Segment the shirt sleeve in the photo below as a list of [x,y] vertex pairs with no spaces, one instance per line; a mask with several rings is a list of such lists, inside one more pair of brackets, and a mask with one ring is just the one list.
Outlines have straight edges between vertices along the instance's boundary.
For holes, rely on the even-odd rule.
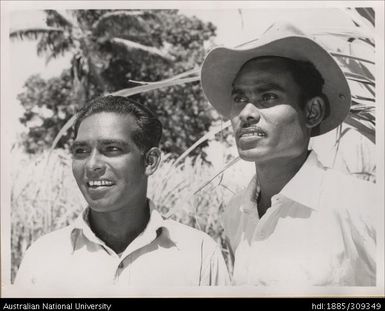
[[355,256],[357,257],[356,264],[356,278],[355,283],[359,286],[375,286],[376,282],[376,234],[375,223],[373,220],[373,216],[367,211],[357,211],[351,210],[347,219],[350,225],[352,241],[355,247]]
[[240,219],[241,215],[239,210],[241,199],[241,195],[239,194],[232,198],[226,207],[224,212],[223,219],[224,232],[226,239],[228,245],[232,254],[233,254],[238,244],[239,240],[238,231],[239,231]]
[[34,244],[28,248],[24,254],[23,258],[18,270],[14,283],[14,285],[18,287],[27,288],[33,285],[35,285],[36,282],[35,275],[34,271],[36,270],[36,264],[33,264],[37,261],[36,255],[35,246]]
[[343,202],[345,207],[339,211],[339,217],[346,250],[351,263],[351,268],[352,272],[349,281],[349,285],[362,286],[375,286],[376,282],[376,223],[379,213],[378,203],[376,199],[376,188],[370,183],[361,181],[357,181],[353,189]]

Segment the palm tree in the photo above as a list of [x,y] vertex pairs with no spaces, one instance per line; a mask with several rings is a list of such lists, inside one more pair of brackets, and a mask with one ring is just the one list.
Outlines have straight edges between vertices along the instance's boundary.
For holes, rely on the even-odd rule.
[[105,47],[125,49],[127,53],[136,50],[159,57],[166,61],[172,61],[173,59],[166,47],[162,46],[160,42],[144,39],[149,37],[149,29],[147,25],[148,19],[156,19],[155,15],[147,11],[133,11],[127,10],[119,11],[75,10],[71,11],[45,10],[47,27],[33,27],[11,30],[10,39],[21,39],[38,40],[37,51],[38,55],[46,54],[46,63],[66,53],[71,53],[71,70],[73,82],[73,100],[80,106],[88,101],[88,92],[90,79],[105,94],[105,82],[101,76],[101,72],[108,66],[108,61],[111,57],[105,51]]

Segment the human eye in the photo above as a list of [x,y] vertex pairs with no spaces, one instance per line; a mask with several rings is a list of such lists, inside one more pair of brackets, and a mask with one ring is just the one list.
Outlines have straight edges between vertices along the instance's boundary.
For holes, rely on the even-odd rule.
[[265,101],[272,101],[278,99],[278,96],[276,94],[272,93],[266,93],[262,95],[262,100]]
[[247,97],[241,94],[233,94],[233,102],[238,104],[247,103],[248,101]]
[[80,145],[76,145],[71,148],[71,151],[73,158],[78,159],[85,158],[90,152],[90,148],[87,146]]
[[108,156],[115,156],[119,155],[123,153],[123,149],[119,146],[115,145],[107,145],[103,147],[103,153]]

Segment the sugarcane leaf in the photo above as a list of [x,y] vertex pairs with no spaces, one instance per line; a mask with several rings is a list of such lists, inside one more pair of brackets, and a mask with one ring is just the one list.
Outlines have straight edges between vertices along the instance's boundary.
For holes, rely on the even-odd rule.
[[372,143],[375,143],[375,129],[371,126],[368,125],[363,122],[363,120],[359,120],[354,114],[350,113],[349,113],[344,122],[345,123],[351,126],[361,133],[363,135],[369,139]]
[[199,186],[197,188],[195,191],[193,191],[192,195],[196,195],[199,192],[215,179],[217,177],[221,174],[222,174],[228,169],[235,164],[240,160],[240,156],[236,157],[227,163],[212,176],[205,181]]
[[56,135],[54,140],[52,144],[50,150],[50,154],[52,151],[56,146],[62,136],[71,128],[75,121],[77,116],[77,114],[75,114],[68,120],[60,130],[57,135]]
[[173,81],[191,76],[192,76],[199,79],[199,75],[200,71],[199,69],[193,69],[182,73],[160,81],[153,82],[141,81],[134,80],[130,80],[128,81],[133,82],[138,84],[147,85],[154,84],[162,82],[162,83],[166,82]]
[[330,54],[336,57],[341,58],[345,58],[355,60],[362,62],[368,63],[370,64],[374,64],[376,63],[370,60],[354,56],[346,54],[335,52],[333,50]]
[[374,26],[375,26],[375,12],[373,8],[355,8],[356,12],[365,18]]
[[372,47],[376,46],[375,45],[374,40],[365,33],[362,33],[354,31],[350,31],[332,32],[328,32],[316,33],[312,33],[313,36],[329,36],[340,37],[345,39],[349,42],[353,42],[355,40],[360,40],[368,44]]
[[199,77],[190,77],[192,78],[187,78],[175,80],[171,80],[164,82],[165,81],[156,82],[146,85],[136,86],[138,87],[129,88],[117,91],[110,94],[110,95],[121,96],[129,96],[154,90],[161,88],[173,86],[181,84],[189,83],[197,81],[199,81]]
[[227,121],[220,127],[215,128],[211,130],[203,136],[192,145],[181,155],[180,155],[174,163],[173,165],[174,167],[178,165],[181,161],[183,161],[185,157],[187,157],[189,153],[201,144],[206,141],[210,139],[214,138],[215,134],[216,134],[222,131],[227,128],[231,125],[231,121]]
[[375,81],[368,78],[362,75],[350,72],[344,71],[345,76],[349,79],[362,83],[368,84],[374,86],[375,86]]

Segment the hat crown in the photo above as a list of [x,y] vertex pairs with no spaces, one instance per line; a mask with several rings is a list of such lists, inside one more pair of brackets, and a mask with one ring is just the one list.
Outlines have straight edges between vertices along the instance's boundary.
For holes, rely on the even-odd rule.
[[285,21],[281,21],[273,24],[263,32],[263,34],[257,39],[247,43],[247,44],[241,46],[242,49],[248,49],[264,44],[284,38],[289,37],[305,37],[306,35],[302,30],[290,23]]

